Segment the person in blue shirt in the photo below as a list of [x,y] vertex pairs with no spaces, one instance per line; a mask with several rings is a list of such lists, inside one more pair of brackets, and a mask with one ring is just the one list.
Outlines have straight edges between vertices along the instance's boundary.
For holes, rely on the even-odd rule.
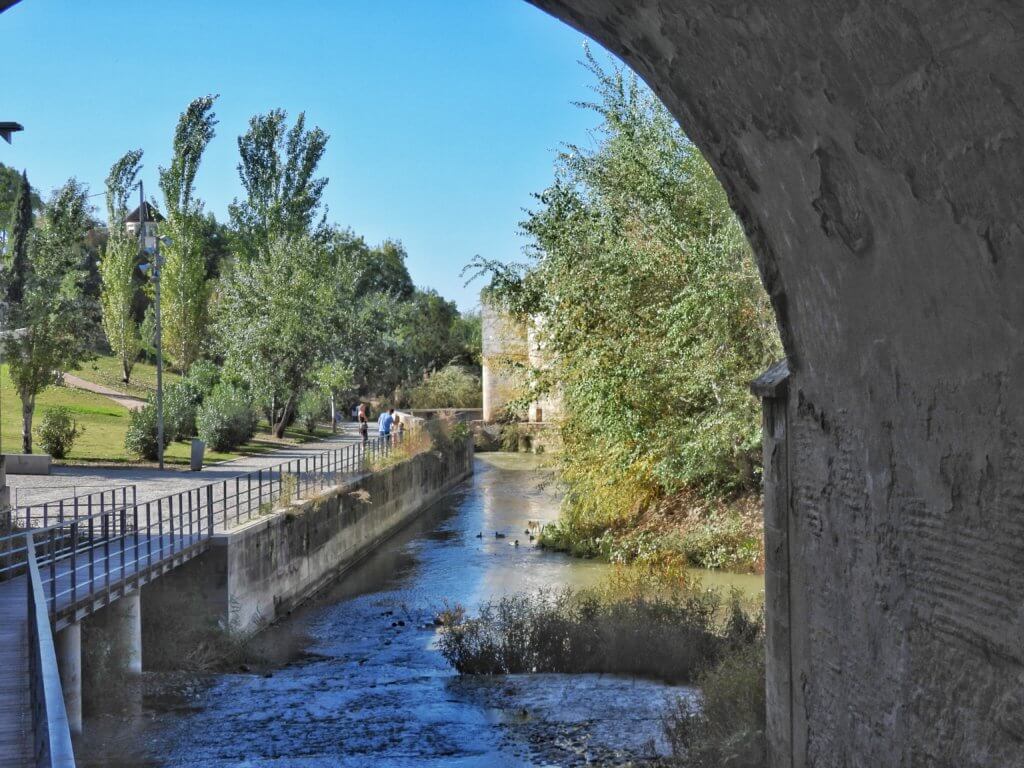
[[392,408],[385,412],[382,412],[378,420],[378,428],[380,436],[381,436],[389,439],[394,421],[394,409]]

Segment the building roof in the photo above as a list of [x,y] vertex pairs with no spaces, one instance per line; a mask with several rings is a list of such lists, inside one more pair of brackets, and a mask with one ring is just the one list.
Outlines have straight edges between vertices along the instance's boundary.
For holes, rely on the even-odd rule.
[[[13,133],[24,130],[23,126],[17,122],[9,121],[2,121],[0,124],[0,138],[2,138],[10,144]],[[0,3],[0,7],[2,7],[2,3]]]
[[[159,222],[164,220],[163,216],[149,203],[145,203],[146,209],[145,213],[147,222]],[[139,207],[136,207],[126,218],[126,223],[139,223]]]

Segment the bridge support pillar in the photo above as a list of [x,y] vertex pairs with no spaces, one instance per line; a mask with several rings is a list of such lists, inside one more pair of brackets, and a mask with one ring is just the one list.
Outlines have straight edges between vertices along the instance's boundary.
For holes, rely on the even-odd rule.
[[76,622],[56,634],[56,651],[60,678],[70,731],[77,735],[82,734],[82,664],[81,641],[81,624]]
[[106,623],[112,645],[112,659],[119,670],[132,675],[142,674],[142,666],[141,597],[137,589],[109,605],[106,610]]

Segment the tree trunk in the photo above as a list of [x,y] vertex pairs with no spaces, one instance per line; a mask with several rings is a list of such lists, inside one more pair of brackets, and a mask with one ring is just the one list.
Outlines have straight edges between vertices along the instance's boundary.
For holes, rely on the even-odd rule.
[[32,454],[32,427],[35,397],[33,396],[22,400],[22,417],[23,421],[22,430],[22,452],[28,454]]
[[330,397],[330,408],[331,418],[332,434],[336,434],[337,430],[337,421],[335,400],[335,396],[332,390]]
[[128,384],[130,380],[130,374],[134,364],[134,361],[129,361],[122,357],[122,367],[123,375],[122,379],[124,384]]
[[275,424],[273,433],[275,437],[279,439],[283,438],[287,427],[294,401],[294,396],[289,396],[282,409],[279,423]]

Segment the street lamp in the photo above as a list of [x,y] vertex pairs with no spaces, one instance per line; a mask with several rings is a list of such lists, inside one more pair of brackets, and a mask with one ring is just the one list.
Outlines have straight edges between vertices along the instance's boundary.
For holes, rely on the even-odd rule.
[[140,264],[140,268],[153,282],[155,295],[154,308],[157,387],[157,448],[159,469],[164,470],[164,426],[162,376],[163,361],[162,356],[162,337],[160,300],[161,296],[160,282],[163,260],[160,254],[160,245],[170,246],[173,242],[170,237],[149,235],[146,230],[146,208],[144,199],[142,182],[140,181],[139,231],[143,254],[151,258],[151,262]]

